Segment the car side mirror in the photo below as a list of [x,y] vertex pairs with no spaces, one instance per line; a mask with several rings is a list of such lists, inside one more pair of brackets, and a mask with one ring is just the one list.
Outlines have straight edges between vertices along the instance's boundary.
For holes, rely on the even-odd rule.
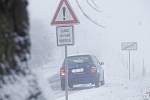
[[104,62],[100,62],[100,65],[104,65]]

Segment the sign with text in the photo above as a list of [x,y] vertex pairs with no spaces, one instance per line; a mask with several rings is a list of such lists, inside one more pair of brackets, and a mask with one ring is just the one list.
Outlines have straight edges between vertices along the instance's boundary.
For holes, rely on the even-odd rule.
[[73,30],[73,26],[58,26],[60,27],[56,27],[57,39],[57,46],[61,46],[70,45],[74,45],[74,37]]
[[122,42],[121,45],[121,49],[124,50],[137,50],[137,42]]

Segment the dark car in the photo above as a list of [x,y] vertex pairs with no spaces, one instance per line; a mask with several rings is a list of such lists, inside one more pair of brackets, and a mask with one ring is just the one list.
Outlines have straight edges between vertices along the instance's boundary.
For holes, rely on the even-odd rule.
[[65,90],[65,66],[69,67],[68,68],[68,84],[69,88],[73,88],[74,85],[80,84],[84,84],[91,83],[95,85],[95,87],[99,87],[99,86],[104,84],[104,71],[102,67],[100,66],[104,63],[100,63],[96,57],[92,55],[77,55],[75,56],[69,56],[65,59],[61,68],[60,67],[60,72],[61,88],[63,90]]

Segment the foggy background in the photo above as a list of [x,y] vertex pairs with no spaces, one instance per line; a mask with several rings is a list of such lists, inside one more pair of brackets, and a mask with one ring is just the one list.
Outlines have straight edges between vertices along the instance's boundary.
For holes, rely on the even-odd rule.
[[[83,54],[92,54],[97,56],[100,61],[104,61],[105,65],[103,66],[109,70],[115,69],[119,69],[115,71],[120,74],[125,70],[127,71],[128,65],[128,51],[121,51],[121,42],[138,42],[138,51],[131,51],[131,70],[138,76],[142,74],[143,61],[144,59],[144,66],[146,67],[146,71],[150,73],[150,65],[149,61],[150,53],[149,54],[150,48],[150,27],[149,29],[150,23],[150,1],[148,0],[93,0],[89,0],[89,3],[99,11],[94,10],[87,2],[87,0],[78,0],[80,5],[85,13],[96,22],[104,27],[100,27],[96,25],[87,19],[83,14],[79,8],[75,0],[68,0],[70,3],[76,15],[80,22],[80,24],[74,25],[75,42],[75,46],[68,46],[68,55]],[[60,1],[61,0],[29,0],[29,9],[31,25],[31,29],[32,51],[32,58],[31,62],[33,67],[39,67],[43,64],[50,63],[51,66],[55,66],[60,67],[64,57],[64,47],[57,47],[56,38],[56,26],[51,26],[50,24],[53,17]]]

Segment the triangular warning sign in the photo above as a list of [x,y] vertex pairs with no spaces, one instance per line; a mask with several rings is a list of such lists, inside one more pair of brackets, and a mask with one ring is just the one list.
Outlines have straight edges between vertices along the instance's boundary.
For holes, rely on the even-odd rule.
[[75,14],[72,9],[67,0],[61,0],[59,5],[57,9],[55,14],[51,23],[52,25],[56,25],[69,24],[74,24],[79,23],[79,22],[76,16],[75,15]]

